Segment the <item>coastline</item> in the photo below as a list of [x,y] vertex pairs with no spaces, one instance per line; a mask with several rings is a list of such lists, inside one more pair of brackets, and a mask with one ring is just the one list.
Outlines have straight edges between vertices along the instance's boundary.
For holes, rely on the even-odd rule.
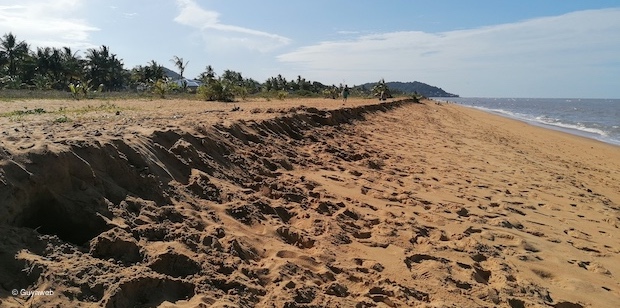
[[[620,252],[620,147],[537,126],[460,105],[404,102],[380,104],[375,100],[292,100],[279,102],[242,102],[240,111],[231,112],[232,105],[160,101],[113,102],[119,110],[97,109],[87,113],[68,113],[73,122],[54,122],[58,114],[28,115],[18,121],[0,120],[6,136],[1,142],[0,195],[6,201],[0,205],[0,231],[14,236],[0,239],[0,284],[18,289],[53,291],[53,295],[13,299],[8,290],[0,289],[0,306],[47,305],[130,306],[140,304],[186,307],[204,305],[269,306],[301,305],[332,306],[452,306],[465,307],[498,306],[613,307],[620,299],[620,265],[616,260]],[[75,108],[94,102],[65,102]],[[28,212],[44,211],[44,216],[29,216]],[[25,265],[38,271],[22,272]],[[29,108],[38,107],[39,102],[30,102]]]
[[[573,137],[577,137],[575,138],[594,142],[594,144],[602,144],[620,148],[620,144],[609,141],[602,140],[593,136],[589,136],[587,132],[580,131],[575,129],[561,127],[519,118],[491,110],[455,103],[450,103],[447,105],[461,107],[469,110],[476,111],[482,114],[497,116],[504,119],[525,124],[545,130],[560,133],[556,136]],[[442,102],[440,103],[444,104],[446,103]]]
[[[452,101],[441,98],[431,98],[440,102],[455,103],[459,105],[527,123],[532,125],[563,132],[600,141],[609,144],[620,146],[620,135],[608,130],[617,131],[618,126],[608,127],[601,123],[591,118],[581,120],[584,121],[595,121],[595,123],[590,122],[590,125],[586,126],[576,120],[573,115],[570,115],[571,119],[564,119],[563,116],[568,116],[567,114],[559,115],[554,113],[553,107],[543,110],[539,110],[540,114],[531,114],[532,102],[537,102],[547,104],[560,108],[567,108],[576,110],[582,107],[577,105],[564,106],[556,104],[565,102],[571,104],[577,102],[582,102],[582,99],[559,99],[527,98],[513,99],[515,98],[462,98]],[[584,99],[583,101],[596,104],[603,102],[611,102],[615,101],[620,102],[618,99]],[[520,107],[510,104],[515,102],[516,99]],[[495,102],[503,102],[499,105],[495,105]],[[601,121],[608,121],[612,118],[607,117],[607,119]],[[584,115],[588,118],[588,113]],[[609,112],[615,112],[613,109]]]

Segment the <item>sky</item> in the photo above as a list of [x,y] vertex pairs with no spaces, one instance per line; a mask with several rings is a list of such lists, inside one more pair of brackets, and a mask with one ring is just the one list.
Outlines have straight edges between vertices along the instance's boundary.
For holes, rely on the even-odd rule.
[[330,84],[356,85],[379,80],[426,83],[465,97],[620,98],[620,1],[590,0],[586,1],[544,0],[499,1],[495,0],[439,0],[435,1],[405,0],[376,1],[364,0],[320,0],[306,1],[284,0],[32,0],[0,0],[0,36],[10,32],[27,42],[33,51],[38,47],[70,47],[81,52],[105,45],[122,60],[127,69],[153,61],[175,70],[171,60],[175,55],[188,61],[184,76],[195,79],[210,64],[218,75],[225,70],[232,70],[261,82],[279,74],[291,81],[301,75],[304,79]]

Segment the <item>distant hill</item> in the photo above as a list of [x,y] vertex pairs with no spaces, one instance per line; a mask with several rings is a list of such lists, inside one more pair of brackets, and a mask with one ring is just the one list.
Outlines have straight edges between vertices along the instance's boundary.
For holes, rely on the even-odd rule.
[[[386,83],[390,90],[394,93],[399,93],[410,94],[417,93],[422,95],[426,97],[458,97],[458,95],[447,92],[440,88],[423,83],[421,82],[416,81],[412,82],[388,82]],[[377,83],[367,83],[360,86],[370,89]]]
[[164,75],[173,80],[177,80],[181,78],[181,75],[174,71],[168,68],[164,67],[162,67],[164,72]]

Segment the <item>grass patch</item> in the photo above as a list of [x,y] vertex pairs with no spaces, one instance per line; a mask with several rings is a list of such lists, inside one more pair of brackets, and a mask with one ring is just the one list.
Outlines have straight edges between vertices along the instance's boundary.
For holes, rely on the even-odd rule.
[[[34,99],[57,100],[75,100],[71,92],[56,90],[35,90],[13,89],[0,89],[0,101],[5,101],[28,100]],[[160,99],[156,94],[148,92],[126,91],[115,91],[105,92],[92,92],[88,94],[88,97],[80,97],[80,101],[87,101],[92,99],[101,100],[117,100],[140,99]],[[165,94],[167,98],[174,99],[201,100],[193,94],[182,92],[170,92]]]
[[35,108],[37,109],[27,110],[29,109],[22,110],[18,110],[0,114],[0,116],[6,117],[21,116],[32,114],[41,114],[48,113],[42,108]]
[[72,120],[65,115],[63,115],[57,118],[52,122],[56,123],[66,123],[71,121]]
[[48,111],[42,108],[18,110],[2,113],[0,113],[0,117],[7,117],[14,121],[19,121],[23,120],[25,116],[34,116],[47,114],[48,115],[56,115],[60,116],[53,120],[54,123],[64,123],[72,121],[71,120],[68,115],[82,116],[94,112],[100,112],[117,114],[121,111],[132,110],[135,108],[127,107],[122,107],[110,102],[106,102],[99,105],[88,105],[84,107],[69,108],[65,107],[61,107],[57,110]]
[[47,113],[47,111],[42,108],[37,108],[35,109],[30,109],[18,110],[2,113],[0,113],[0,117],[7,117],[15,121],[19,121],[25,117],[27,115],[39,115]]
[[69,112],[74,113],[79,115],[86,114],[92,112],[107,112],[114,113],[118,111],[125,110],[129,110],[130,108],[128,107],[122,108],[113,103],[107,102],[103,103],[98,106],[94,106],[88,105],[85,107],[70,109],[65,109],[61,110],[66,113],[67,112]]

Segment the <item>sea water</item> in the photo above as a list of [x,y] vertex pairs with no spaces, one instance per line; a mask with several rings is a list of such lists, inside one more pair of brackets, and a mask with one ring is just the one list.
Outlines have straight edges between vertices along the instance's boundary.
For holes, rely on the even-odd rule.
[[536,125],[559,130],[577,135],[586,137],[612,144],[620,145],[620,99],[570,99],[526,98],[478,98],[452,97],[450,98],[434,98],[435,100],[455,103],[527,122]]

